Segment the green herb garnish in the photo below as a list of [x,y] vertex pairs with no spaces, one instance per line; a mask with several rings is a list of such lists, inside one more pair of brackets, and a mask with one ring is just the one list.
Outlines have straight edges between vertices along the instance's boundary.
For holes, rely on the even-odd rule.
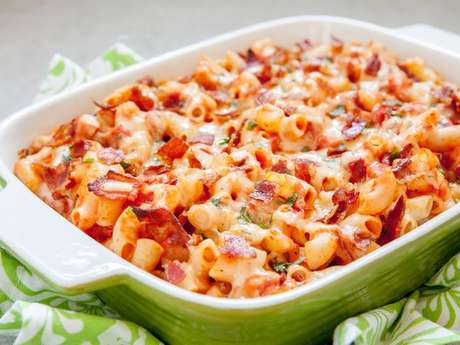
[[297,265],[303,262],[305,257],[301,256],[298,259],[291,263],[289,262],[276,262],[272,263],[272,267],[276,273],[286,273],[288,269],[291,265]]
[[302,150],[302,152],[309,152],[311,149],[307,146],[305,146]]
[[247,122],[247,127],[246,125],[247,130],[252,131],[257,125],[255,121],[251,119],[250,118]]
[[329,112],[329,116],[330,115],[334,117],[341,116],[339,115],[345,114],[346,111],[344,105],[338,105],[336,108]]
[[225,137],[227,138],[224,138],[218,141],[218,145],[220,145],[220,146],[228,144],[230,141],[230,137]]
[[221,205],[221,198],[214,198],[210,200],[213,205],[217,207],[220,207]]
[[0,189],[4,189],[6,187],[7,183],[5,179],[1,176],[0,177]]
[[253,221],[248,212],[247,207],[243,207],[240,209],[240,213],[237,220],[242,221],[246,223],[253,223]]
[[397,159],[399,157],[400,153],[399,151],[395,150],[394,149],[391,153],[391,160]]
[[94,162],[95,160],[94,158],[90,157],[86,158],[83,160],[83,163],[85,163],[89,164]]
[[384,105],[394,107],[398,107],[402,106],[402,103],[398,100],[394,100],[391,99],[387,100],[383,100],[382,103]]
[[72,157],[68,154],[64,154],[62,158],[62,161],[65,163],[72,161]]
[[131,165],[131,164],[125,161],[121,161],[120,164],[124,170],[127,170]]
[[156,156],[151,156],[148,161],[145,163],[145,167],[158,167],[163,165],[162,161]]
[[293,206],[297,200],[298,198],[298,193],[296,192],[294,192],[293,195],[288,198],[287,199],[285,203],[286,204],[290,206]]

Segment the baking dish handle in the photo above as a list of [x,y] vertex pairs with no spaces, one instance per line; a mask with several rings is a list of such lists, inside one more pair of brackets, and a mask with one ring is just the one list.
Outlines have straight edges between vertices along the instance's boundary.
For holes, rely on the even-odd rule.
[[0,245],[6,249],[35,272],[56,290],[68,293],[74,293],[87,292],[120,283],[125,278],[122,259],[104,247],[99,245],[34,195],[13,175],[7,170],[0,169],[4,171],[2,181],[6,180],[6,187],[0,190]]
[[421,41],[427,42],[455,53],[460,54],[460,36],[445,30],[440,29],[429,25],[423,24],[416,24],[398,28],[395,30],[402,34]]

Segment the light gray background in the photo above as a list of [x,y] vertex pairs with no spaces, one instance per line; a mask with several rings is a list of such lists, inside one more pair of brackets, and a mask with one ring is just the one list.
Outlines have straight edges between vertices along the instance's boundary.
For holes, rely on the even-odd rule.
[[59,52],[80,64],[85,64],[113,43],[118,42],[124,43],[146,58],[231,30],[266,20],[284,16],[312,14],[323,14],[345,16],[364,20],[387,26],[394,27],[417,23],[427,23],[460,34],[460,1],[452,0],[447,1],[385,0],[371,1],[279,0],[200,0],[196,1],[178,0],[140,0],[136,1],[106,0],[0,0],[0,119],[31,103],[53,53]]

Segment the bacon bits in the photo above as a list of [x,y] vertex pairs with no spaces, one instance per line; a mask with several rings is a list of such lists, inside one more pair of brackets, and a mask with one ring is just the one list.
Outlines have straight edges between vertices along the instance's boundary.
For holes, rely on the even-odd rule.
[[122,162],[124,158],[124,154],[121,150],[117,150],[110,147],[98,151],[97,156],[102,162],[109,165],[113,164],[117,164]]
[[183,157],[187,150],[188,150],[189,146],[185,141],[177,137],[173,137],[166,143],[161,146],[158,150],[157,154],[163,158],[169,161]]
[[280,159],[273,165],[271,170],[278,173],[284,173],[282,174],[289,173],[289,170],[287,166],[287,160],[283,159]]
[[359,159],[349,163],[348,167],[351,175],[350,178],[350,182],[354,183],[358,183],[363,181],[366,175],[366,167],[365,163],[363,159]]
[[255,96],[256,103],[257,105],[261,105],[269,103],[274,99],[274,96],[272,91],[268,89],[260,89],[257,93],[256,98]]
[[83,157],[86,152],[88,151],[91,146],[90,142],[86,140],[79,140],[77,141],[71,145],[70,149],[70,153],[73,158],[78,158]]
[[139,232],[139,238],[149,238],[154,240],[160,244],[164,249],[163,257],[172,260],[187,261],[189,254],[189,252],[187,244],[191,236],[189,236],[173,213],[164,208],[145,209],[137,207],[133,207],[133,211],[141,222],[141,228]]
[[166,280],[171,283],[175,285],[179,284],[185,279],[186,275],[185,271],[182,268],[179,263],[178,263],[174,261],[167,263],[165,266],[165,272]]
[[350,126],[347,126],[342,132],[346,140],[352,140],[358,137],[362,132],[366,126],[366,123],[363,121],[353,121]]
[[34,169],[36,169],[48,187],[50,191],[54,191],[63,185],[66,180],[68,176],[69,170],[69,165],[67,161],[66,163],[62,163],[57,166],[56,167],[39,163],[34,164]]
[[188,140],[189,143],[193,145],[194,144],[200,144],[211,145],[214,143],[215,137],[214,135],[210,134],[198,134],[198,135],[193,137]]
[[276,192],[277,186],[275,183],[265,180],[262,181],[257,183],[255,187],[255,189],[250,195],[251,198],[262,201],[267,202],[272,200]]
[[412,163],[410,158],[403,158],[401,159],[396,159],[393,163],[392,167],[392,171],[396,174],[400,173],[401,172]]
[[381,245],[385,244],[393,240],[401,235],[400,224],[405,211],[405,199],[402,195],[397,201],[388,215],[384,224],[381,236],[377,241],[378,244]]
[[255,249],[249,246],[246,241],[243,237],[231,234],[225,233],[223,235],[223,240],[224,244],[220,249],[221,254],[226,255],[231,258],[241,257],[242,258],[256,258],[256,253]]
[[96,224],[90,228],[85,230],[85,233],[100,243],[104,243],[112,237],[113,229],[112,227],[106,227],[100,226]]
[[139,87],[135,86],[131,89],[131,95],[130,100],[136,104],[140,110],[145,111],[149,111],[153,109],[154,107],[154,101],[150,97],[143,95],[142,91]]
[[369,76],[376,77],[381,67],[381,62],[377,54],[373,54],[371,58],[369,60],[367,64],[365,69],[365,73],[369,75]]
[[309,159],[303,158],[296,158],[294,161],[295,175],[296,177],[309,183],[311,182],[310,166],[311,166],[313,162],[312,163]]
[[139,182],[133,177],[129,175],[120,174],[112,171],[109,171],[106,176],[99,178],[92,182],[88,184],[88,190],[92,192],[98,196],[113,200],[131,199],[135,198],[137,193],[137,189],[139,186]]
[[180,92],[170,92],[163,101],[163,106],[166,108],[172,108],[174,109],[179,108],[181,107],[183,103],[182,99],[181,94]]
[[339,222],[345,218],[347,209],[351,206],[357,201],[359,196],[359,192],[354,189],[338,188],[334,193],[332,197],[332,202],[336,205],[323,220],[327,224],[334,224]]
[[360,80],[361,72],[361,68],[358,62],[354,60],[352,60],[348,62],[347,67],[347,75],[349,80],[353,83],[355,83],[359,81]]

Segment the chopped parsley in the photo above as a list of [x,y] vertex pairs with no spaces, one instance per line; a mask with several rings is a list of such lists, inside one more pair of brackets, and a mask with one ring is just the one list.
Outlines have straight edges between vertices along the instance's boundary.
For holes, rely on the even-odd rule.
[[268,229],[271,226],[272,222],[272,216],[274,215],[271,215],[269,220],[267,224],[259,223],[258,223],[249,215],[247,207],[243,207],[240,209],[240,213],[237,219],[241,222],[244,223],[251,223],[255,224],[264,229]]
[[65,163],[72,161],[72,157],[68,154],[64,154],[62,158],[62,161]]
[[298,193],[296,192],[294,192],[293,195],[288,198],[287,199],[285,203],[286,204],[292,206],[294,205],[298,198]]
[[124,170],[127,170],[131,165],[131,164],[125,161],[121,161],[120,164]]
[[398,100],[388,99],[390,100],[383,100],[382,103],[384,105],[392,107],[398,107],[402,106],[402,103]]
[[400,152],[396,150],[393,150],[391,153],[391,159],[393,160],[398,158],[400,154]]
[[83,160],[83,163],[87,163],[89,164],[94,162],[95,160],[94,158],[90,157],[86,158]]
[[210,200],[213,205],[217,207],[220,207],[221,205],[221,198],[214,198]]
[[252,131],[257,125],[255,121],[251,119],[250,118],[247,122],[247,127],[246,125],[247,130]]
[[218,145],[222,146],[228,144],[230,141],[230,137],[225,137],[227,138],[224,138],[218,141]]
[[248,212],[247,207],[243,207],[240,209],[240,213],[237,220],[242,221],[246,223],[253,223],[253,221]]
[[4,189],[6,187],[7,183],[5,179],[1,176],[0,177],[0,189]]
[[341,116],[339,115],[345,114],[346,111],[344,105],[338,105],[336,108],[329,112],[329,116],[330,115],[334,117]]
[[151,157],[150,157],[148,161],[145,163],[145,167],[158,167],[163,165],[162,161],[156,156],[155,155]]
[[286,273],[288,269],[291,265],[297,265],[303,262],[305,257],[301,256],[298,259],[291,263],[289,262],[274,262],[272,263],[272,267],[276,273]]

